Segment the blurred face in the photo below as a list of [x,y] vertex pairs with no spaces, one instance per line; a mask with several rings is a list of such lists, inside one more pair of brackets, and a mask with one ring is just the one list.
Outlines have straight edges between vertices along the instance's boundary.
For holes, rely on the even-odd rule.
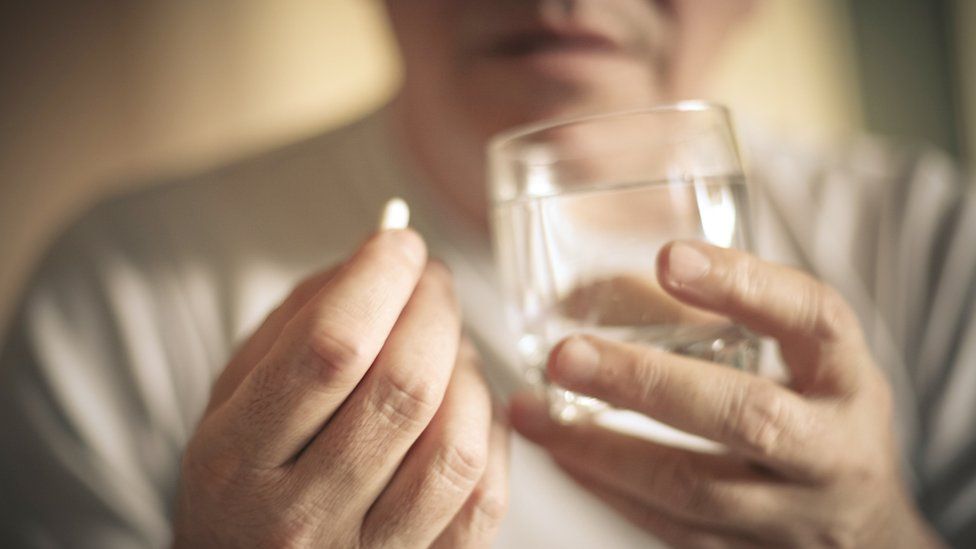
[[433,116],[452,117],[482,139],[507,127],[551,117],[648,105],[694,94],[700,70],[724,32],[752,0],[388,0],[389,11],[400,43],[406,70],[404,93],[415,107]]

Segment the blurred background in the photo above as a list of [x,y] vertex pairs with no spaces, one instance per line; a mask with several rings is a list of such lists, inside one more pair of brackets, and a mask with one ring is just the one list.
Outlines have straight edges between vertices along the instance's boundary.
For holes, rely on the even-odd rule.
[[[397,57],[379,0],[89,0],[85,2],[44,0],[6,5],[0,25],[0,331],[21,283],[50,240],[90,203],[106,195],[214,166],[322,131],[352,119],[383,103],[395,91],[399,76]],[[938,146],[964,161],[976,158],[976,31],[976,0],[762,0],[752,21],[739,31],[717,68],[708,96],[730,104],[739,117],[814,145],[836,144],[865,130]]]

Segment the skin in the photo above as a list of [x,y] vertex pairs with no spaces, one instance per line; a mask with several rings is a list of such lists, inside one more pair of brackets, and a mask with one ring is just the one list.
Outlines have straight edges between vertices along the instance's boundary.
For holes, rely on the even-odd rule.
[[489,544],[505,511],[507,435],[505,428],[493,420],[489,393],[477,370],[477,353],[460,335],[460,314],[445,266],[427,262],[425,246],[416,232],[384,231],[369,239],[344,265],[308,278],[271,314],[227,366],[214,387],[208,408],[185,453],[174,533],[176,547],[483,547]]
[[[873,362],[853,314],[838,294],[804,274],[742,254],[688,242],[685,248],[675,244],[662,250],[658,280],[669,298],[732,319],[778,340],[794,379],[789,387],[739,372],[642,347],[589,338],[573,338],[554,349],[547,370],[557,383],[725,444],[727,451],[719,455],[696,454],[609,432],[592,425],[565,426],[551,422],[543,404],[522,395],[510,408],[512,424],[528,439],[544,447],[566,472],[633,522],[676,546],[793,546],[923,547],[939,543],[913,506],[900,475],[898,453],[893,442],[890,388]],[[514,125],[551,117],[620,109],[697,96],[709,64],[729,33],[754,5],[748,0],[641,0],[565,1],[388,0],[388,6],[406,66],[404,86],[392,109],[401,139],[434,190],[477,225],[486,226],[482,153],[490,135]],[[566,40],[528,49],[511,36],[542,27]],[[697,280],[687,276],[690,266],[673,253],[691,248],[712,262]],[[582,28],[596,33],[618,47],[600,48],[572,34]],[[581,356],[596,357],[596,367],[584,374]]]
[[[393,104],[395,132],[434,190],[477,225],[486,228],[486,204],[484,196],[484,148],[491,135],[510,127],[549,118],[652,105],[697,95],[710,62],[731,29],[750,12],[754,0],[460,0],[386,0],[405,67],[403,86]],[[534,44],[519,43],[526,35],[537,39]],[[596,44],[579,36],[600,37]],[[553,40],[537,40],[546,34]]]
[[672,545],[683,547],[759,547],[784,546],[877,547],[934,547],[940,543],[916,511],[901,477],[892,426],[892,404],[889,386],[870,356],[853,312],[836,292],[802,272],[761,261],[748,254],[695,242],[678,242],[665,247],[658,258],[658,278],[663,288],[678,301],[728,317],[777,340],[793,380],[788,387],[740,371],[646,347],[585,336],[572,336],[553,349],[547,368],[552,380],[567,388],[604,399],[615,406],[636,410],[680,429],[722,443],[726,450],[716,455],[696,453],[608,431],[591,424],[565,425],[550,420],[546,406],[531,394],[519,395],[511,405],[511,422],[519,432],[548,451],[560,468],[627,518]]
[[[476,371],[477,355],[460,333],[460,316],[445,268],[427,261],[423,242],[412,231],[388,231],[370,238],[343,266],[309,277],[275,310],[232,359],[214,387],[211,402],[185,453],[174,530],[176,547],[484,547],[490,544],[506,507],[506,432],[492,417],[489,393]],[[715,456],[693,454],[582,425],[569,427],[552,424],[537,402],[523,398],[512,403],[512,420],[523,435],[546,448],[567,472],[625,516],[660,537],[681,546],[828,545],[917,547],[936,543],[910,503],[899,477],[890,427],[890,395],[862,340],[853,316],[838,296],[804,275],[741,254],[689,244],[714,262],[697,281],[680,276],[673,245],[662,255],[659,282],[672,299],[732,318],[779,340],[795,381],[789,388],[723,368],[643,348],[593,339],[585,341],[596,350],[597,374],[580,375],[580,338],[555,348],[549,374],[560,383],[724,443],[729,451]],[[490,135],[512,125],[550,117],[637,106],[694,95],[713,52],[753,2],[746,0],[543,0],[389,0],[388,5],[406,65],[404,87],[392,106],[396,132],[434,191],[476,225],[485,226],[482,152]]]

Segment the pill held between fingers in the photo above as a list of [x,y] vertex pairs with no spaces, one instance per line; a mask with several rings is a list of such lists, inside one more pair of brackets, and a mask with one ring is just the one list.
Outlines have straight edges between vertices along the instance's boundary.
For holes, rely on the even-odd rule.
[[410,212],[408,204],[402,199],[398,197],[394,197],[387,201],[382,212],[377,230],[383,231],[385,230],[404,229],[409,225]]

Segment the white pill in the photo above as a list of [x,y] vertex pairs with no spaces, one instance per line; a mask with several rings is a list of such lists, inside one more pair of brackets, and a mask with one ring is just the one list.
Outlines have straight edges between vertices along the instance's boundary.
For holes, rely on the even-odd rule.
[[410,211],[408,204],[402,199],[398,197],[393,197],[386,204],[381,215],[378,230],[404,229],[409,225]]

